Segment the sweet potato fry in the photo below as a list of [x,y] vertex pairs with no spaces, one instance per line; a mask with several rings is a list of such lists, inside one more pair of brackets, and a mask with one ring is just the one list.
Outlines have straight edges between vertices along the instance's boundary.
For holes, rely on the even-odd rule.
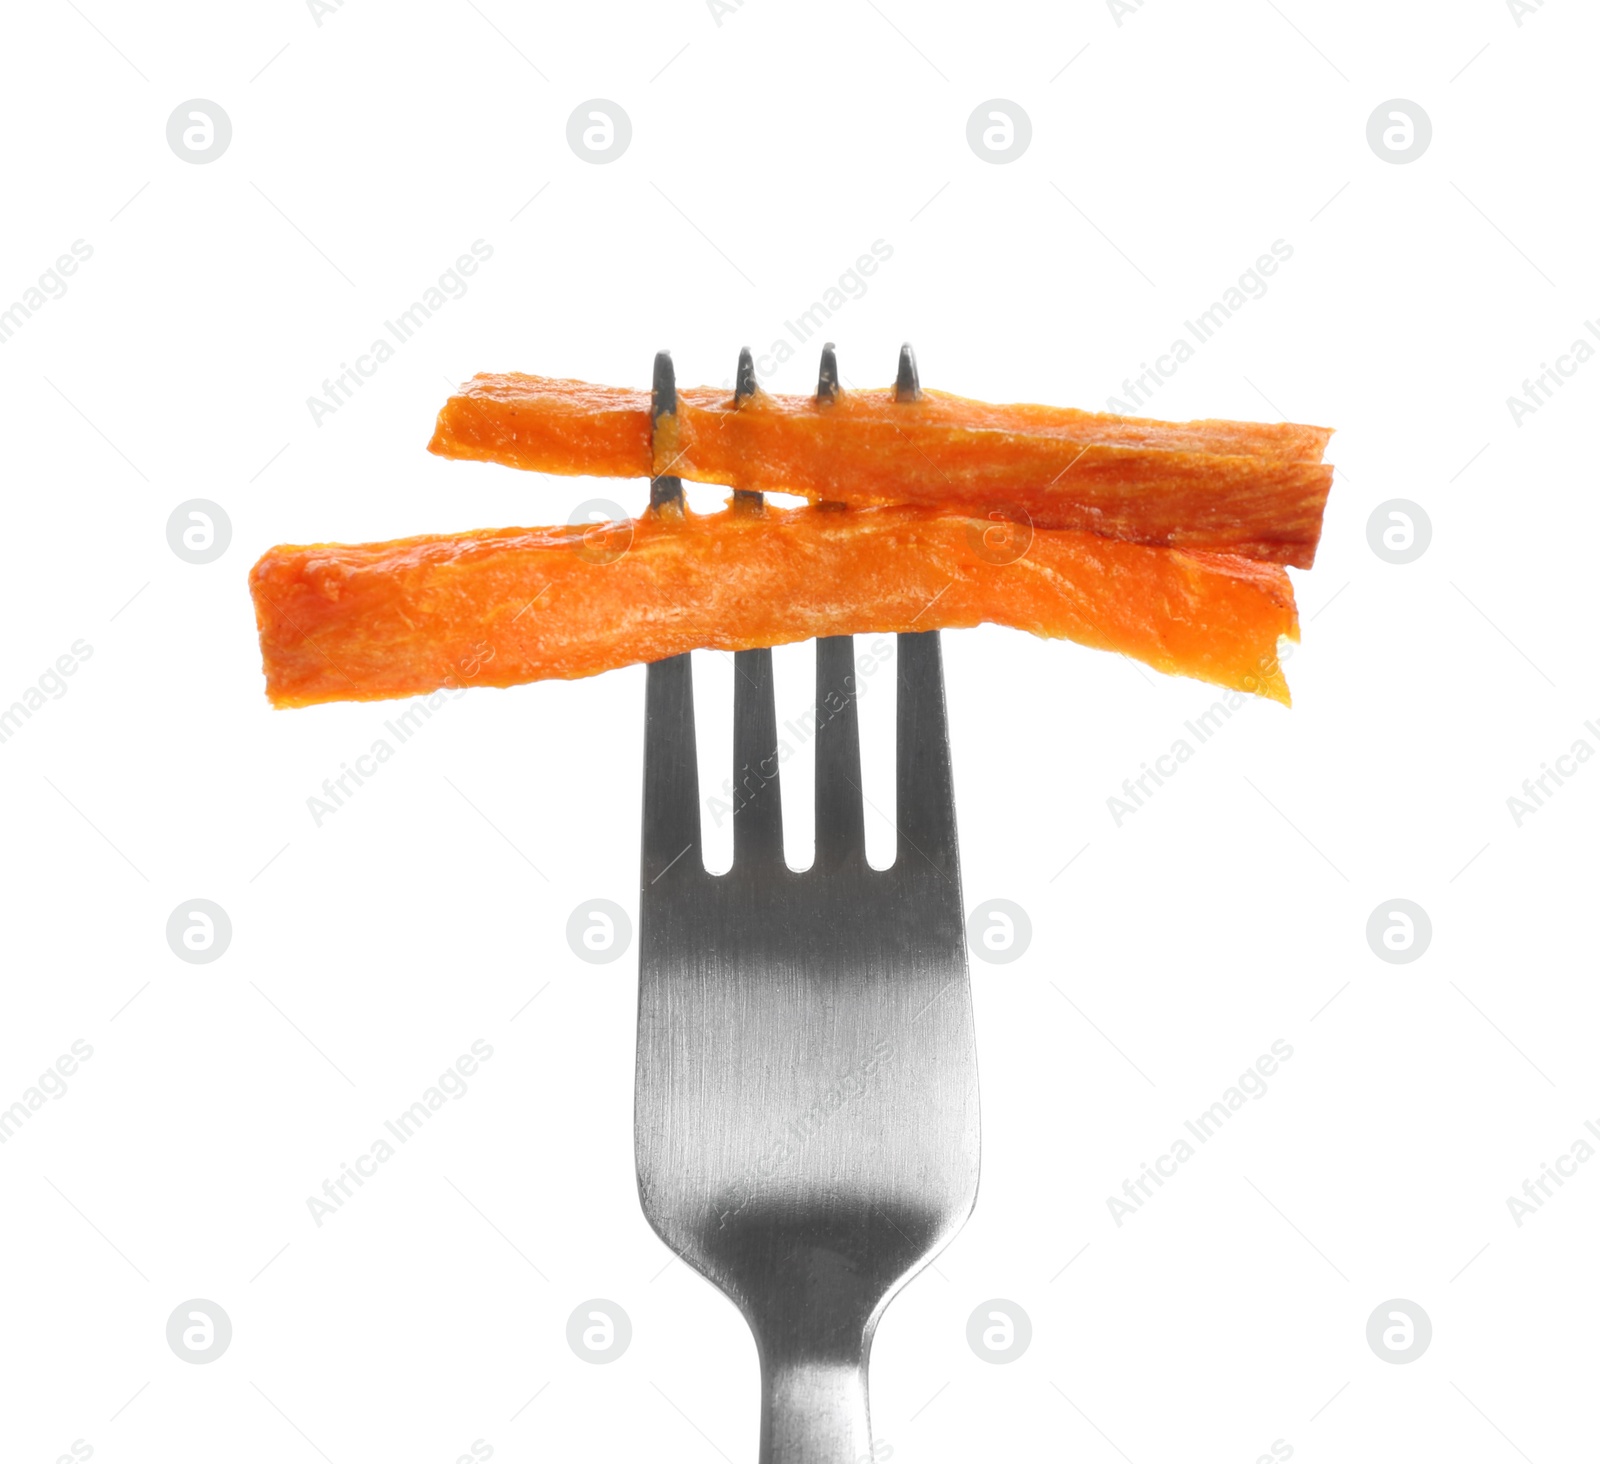
[[279,546],[264,554],[250,575],[270,699],[279,707],[409,696],[455,686],[507,686],[547,678],[576,678],[707,646],[732,651],[845,633],[933,630],[995,623],[1123,653],[1155,667],[1288,703],[1288,691],[1277,657],[1278,637],[1299,634],[1292,591],[1283,568],[1232,556],[1151,547],[1074,530],[1033,529],[913,507],[861,509],[740,507],[702,516],[671,506],[611,525],[481,531],[362,545]]
[[448,457],[484,460],[550,473],[642,477],[653,472],[750,491],[783,492],[854,506],[912,505],[981,518],[998,512],[1041,529],[1075,529],[1141,544],[1225,553],[1308,568],[1314,558],[1333,469],[1321,461],[1330,430],[1296,425],[1203,421],[1179,424],[1030,405],[995,406],[929,390],[914,402],[897,402],[889,390],[842,393],[833,401],[758,393],[740,402],[716,387],[679,390],[677,412],[659,424],[652,456],[648,392],[509,373],[475,377],[442,408],[429,450]]

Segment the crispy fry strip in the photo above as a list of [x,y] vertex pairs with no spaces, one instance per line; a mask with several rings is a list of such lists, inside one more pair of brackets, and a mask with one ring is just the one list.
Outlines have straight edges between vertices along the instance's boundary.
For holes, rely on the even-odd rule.
[[455,686],[508,686],[545,678],[575,678],[704,647],[738,650],[837,634],[962,628],[990,622],[1123,653],[1162,670],[1289,702],[1277,655],[1278,638],[1299,636],[1292,590],[1283,569],[1231,556],[1153,548],[1071,530],[1033,530],[914,508],[847,510],[769,508],[700,515],[661,511],[612,525],[482,531],[362,545],[278,546],[263,556],[250,575],[270,699],[279,707],[409,696]]
[[740,403],[720,388],[680,389],[677,415],[663,421],[652,461],[648,393],[527,375],[480,375],[446,401],[429,450],[448,457],[483,460],[550,473],[643,477],[663,473],[749,491],[786,492],[855,506],[916,505],[972,516],[1003,515],[1045,529],[1077,529],[1141,544],[1229,553],[1308,569],[1314,558],[1333,469],[1321,461],[1331,431],[1317,427],[1208,421],[1179,424],[1030,405],[994,406],[926,389],[916,402],[896,402],[890,391],[842,392],[834,402],[759,392]]

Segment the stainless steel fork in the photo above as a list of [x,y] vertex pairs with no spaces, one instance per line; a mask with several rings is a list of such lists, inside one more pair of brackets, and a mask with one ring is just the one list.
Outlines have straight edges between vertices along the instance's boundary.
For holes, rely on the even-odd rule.
[[[648,667],[640,916],[640,992],[635,1115],[637,1171],[642,1208],[661,1239],[737,1304],[756,1336],[762,1375],[761,1464],[862,1464],[872,1458],[866,1375],[873,1332],[890,1299],[961,1228],[975,1201],[979,1164],[979,1099],[938,632],[899,635],[896,858],[889,870],[866,863],[852,639],[816,641],[816,853],[811,869],[795,873],[784,863],[770,650],[741,651],[735,658],[734,863],[725,876],[708,875],[702,860],[690,657],[682,655]],[[657,357],[652,421],[677,410],[671,360]],[[654,512],[681,512],[681,483],[668,476],[652,481]],[[833,346],[824,349],[818,400],[838,394]],[[915,362],[904,347],[896,396],[915,398]],[[741,357],[736,399],[757,390],[748,351]],[[741,507],[762,512],[760,495],[749,494]]]

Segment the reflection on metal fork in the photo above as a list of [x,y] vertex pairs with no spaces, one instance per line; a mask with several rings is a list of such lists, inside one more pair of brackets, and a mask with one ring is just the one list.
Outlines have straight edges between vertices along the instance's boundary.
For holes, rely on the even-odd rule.
[[[635,1113],[637,1177],[644,1211],[661,1238],[737,1304],[755,1334],[762,1367],[761,1464],[854,1464],[872,1451],[865,1377],[873,1331],[890,1298],[948,1242],[970,1213],[978,1180],[978,1096],[939,639],[936,632],[899,636],[896,862],[881,872],[866,864],[852,641],[846,636],[817,642],[816,854],[810,870],[794,872],[784,864],[770,652],[740,652],[736,679],[734,861],[726,876],[710,876],[702,863],[690,657],[654,663],[648,670],[641,869],[639,1026]],[[675,409],[671,360],[661,353],[655,380],[655,417]],[[681,511],[681,498],[663,477],[652,483],[653,512]],[[830,347],[819,376],[819,403],[839,392]],[[914,400],[916,369],[903,352],[898,400]],[[754,392],[753,372],[740,371],[740,402]]]

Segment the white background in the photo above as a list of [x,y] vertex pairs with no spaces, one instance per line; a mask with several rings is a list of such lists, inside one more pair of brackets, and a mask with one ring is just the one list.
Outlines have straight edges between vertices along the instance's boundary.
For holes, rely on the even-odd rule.
[[[1013,965],[973,964],[986,1139],[978,1209],[956,1242],[887,1312],[873,1356],[874,1425],[897,1459],[1256,1460],[1281,1439],[1303,1461],[1554,1460],[1592,1451],[1600,1164],[1586,1165],[1519,1229],[1505,1201],[1599,1120],[1590,912],[1594,762],[1517,827],[1505,801],[1600,718],[1592,651],[1595,363],[1517,427],[1505,402],[1599,312],[1592,205],[1594,13],[1553,0],[1518,24],[1504,3],[1147,2],[1119,25],[1102,2],[929,9],[894,0],[750,1],[717,24],[701,0],[652,5],[346,4],[318,25],[303,5],[49,3],[7,11],[2,305],[82,238],[94,256],[0,348],[5,454],[0,703],[10,704],[80,637],[94,653],[0,751],[6,915],[0,1104],[12,1103],[78,1038],[95,1054],[0,1150],[0,1457],[46,1464],[81,1440],[105,1461],[454,1461],[480,1439],[501,1459],[752,1460],[757,1433],[755,1349],[733,1308],[661,1247],[638,1210],[630,1156],[635,957],[589,966],[566,945],[568,914],[598,896],[634,912],[644,672],[461,696],[319,828],[305,802],[395,715],[383,704],[269,711],[245,576],[268,545],[560,521],[590,496],[642,508],[645,485],[552,479],[430,458],[423,446],[451,383],[507,368],[641,386],[664,344],[685,383],[722,382],[880,238],[893,256],[828,325],[848,382],[881,386],[910,338],[927,384],[982,398],[1099,406],[1279,238],[1294,258],[1164,389],[1152,413],[1328,423],[1339,470],[1316,569],[1296,574],[1305,641],[1288,665],[1296,706],[1249,705],[1120,828],[1106,802],[1215,698],[1118,658],[991,628],[945,636],[967,904],[1010,898],[1032,915],[1032,947]],[[494,1047],[469,1089],[319,1228],[306,1202],[478,1038]],[[1278,1038],[1294,1048],[1268,1089],[1120,1228],[1106,1202]],[[315,425],[305,401],[478,238],[494,257],[340,412]],[[198,896],[228,910],[233,943],[214,965],[180,963],[163,937],[169,912]],[[626,1310],[634,1341],[613,1366],[590,1367],[566,1346],[566,1317],[591,1296]],[[211,1299],[232,1317],[232,1347],[206,1367],[173,1356],[165,1319],[186,1298]],[[1420,961],[1386,965],[1364,937],[1374,906],[1401,896],[1426,908],[1435,933]],[[1416,563],[1388,565],[1367,546],[1368,515],[1393,497],[1423,505],[1435,537]],[[233,120],[229,151],[195,167],[168,148],[166,118],[186,98],[214,100]],[[167,548],[168,513],[196,496],[225,506],[232,547],[203,567]],[[966,1318],[992,1296],[1028,1311],[1033,1345],[1007,1367],[974,1356]],[[1404,167],[1374,156],[1366,119],[1390,97],[1427,109],[1433,145]],[[566,118],[596,96],[628,111],[632,146],[607,167],[574,156]],[[1373,1355],[1365,1321],[1391,1297],[1431,1315],[1432,1347],[1406,1367]],[[967,147],[967,117],[991,97],[1027,110],[1032,146],[1002,167]],[[697,657],[704,749],[720,782],[731,696],[726,662]],[[888,674],[865,695],[870,788],[890,803]],[[810,649],[780,653],[784,716],[804,709]],[[810,389],[816,341],[767,382]],[[801,757],[785,768],[791,810],[810,793]]]

